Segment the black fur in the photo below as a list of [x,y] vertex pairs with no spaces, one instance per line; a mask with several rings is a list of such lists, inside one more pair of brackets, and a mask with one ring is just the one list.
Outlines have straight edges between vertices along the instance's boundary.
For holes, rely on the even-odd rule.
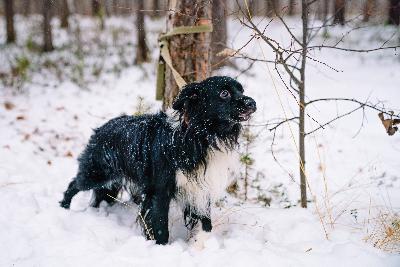
[[[80,156],[78,173],[69,185],[64,194],[64,198],[60,203],[62,207],[69,208],[73,196],[80,191],[93,190],[94,194],[92,206],[97,207],[103,199],[111,205],[122,188],[129,192],[136,203],[140,204],[140,215],[145,221],[146,226],[151,229],[153,233],[146,233],[147,238],[154,238],[158,244],[166,244],[169,238],[168,225],[168,214],[170,201],[176,197],[177,188],[176,183],[176,171],[181,171],[191,179],[196,179],[196,170],[201,166],[207,168],[207,154],[209,150],[232,149],[236,145],[241,128],[240,121],[247,120],[256,109],[255,101],[249,97],[243,95],[243,89],[240,83],[231,78],[218,76],[209,78],[199,83],[192,83],[185,86],[174,102],[173,107],[177,115],[175,124],[173,117],[161,112],[151,115],[129,116],[122,116],[113,119],[94,131],[86,148]],[[195,207],[185,206],[184,213],[186,226],[192,228],[200,220],[204,231],[212,231],[210,212],[206,214],[198,214]]]

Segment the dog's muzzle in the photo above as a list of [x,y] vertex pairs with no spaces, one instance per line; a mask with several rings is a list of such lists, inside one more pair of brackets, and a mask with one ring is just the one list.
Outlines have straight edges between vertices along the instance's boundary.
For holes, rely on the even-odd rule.
[[250,119],[251,114],[252,114],[257,110],[256,105],[256,103],[252,98],[248,97],[243,97],[241,100],[243,104],[244,108],[240,111],[238,116],[240,121],[246,121]]

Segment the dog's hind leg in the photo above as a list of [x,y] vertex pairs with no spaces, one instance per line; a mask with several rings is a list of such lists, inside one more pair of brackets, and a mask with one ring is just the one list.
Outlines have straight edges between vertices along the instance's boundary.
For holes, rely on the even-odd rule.
[[64,209],[69,209],[72,198],[80,191],[77,187],[77,184],[76,179],[73,179],[70,183],[67,189],[64,193],[64,195],[63,200],[59,202],[61,207],[66,208]]
[[102,188],[94,189],[93,192],[93,200],[91,204],[92,207],[98,208],[100,204],[103,200],[107,202],[110,206],[111,205],[115,202],[118,195],[122,187],[123,186],[121,186],[117,184],[113,184],[110,189],[106,187]]

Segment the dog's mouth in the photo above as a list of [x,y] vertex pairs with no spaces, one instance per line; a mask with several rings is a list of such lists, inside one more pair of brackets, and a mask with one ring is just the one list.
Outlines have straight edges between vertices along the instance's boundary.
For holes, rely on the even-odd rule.
[[251,116],[255,111],[255,109],[249,109],[243,112],[239,113],[238,117],[239,121],[243,122],[244,121],[248,121],[251,117]]

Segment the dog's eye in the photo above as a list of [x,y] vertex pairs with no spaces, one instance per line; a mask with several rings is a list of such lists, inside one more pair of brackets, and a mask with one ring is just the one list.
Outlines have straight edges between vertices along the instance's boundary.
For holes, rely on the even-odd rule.
[[223,90],[222,92],[221,90],[220,97],[224,99],[225,99],[230,97],[231,95],[229,91],[225,90]]

